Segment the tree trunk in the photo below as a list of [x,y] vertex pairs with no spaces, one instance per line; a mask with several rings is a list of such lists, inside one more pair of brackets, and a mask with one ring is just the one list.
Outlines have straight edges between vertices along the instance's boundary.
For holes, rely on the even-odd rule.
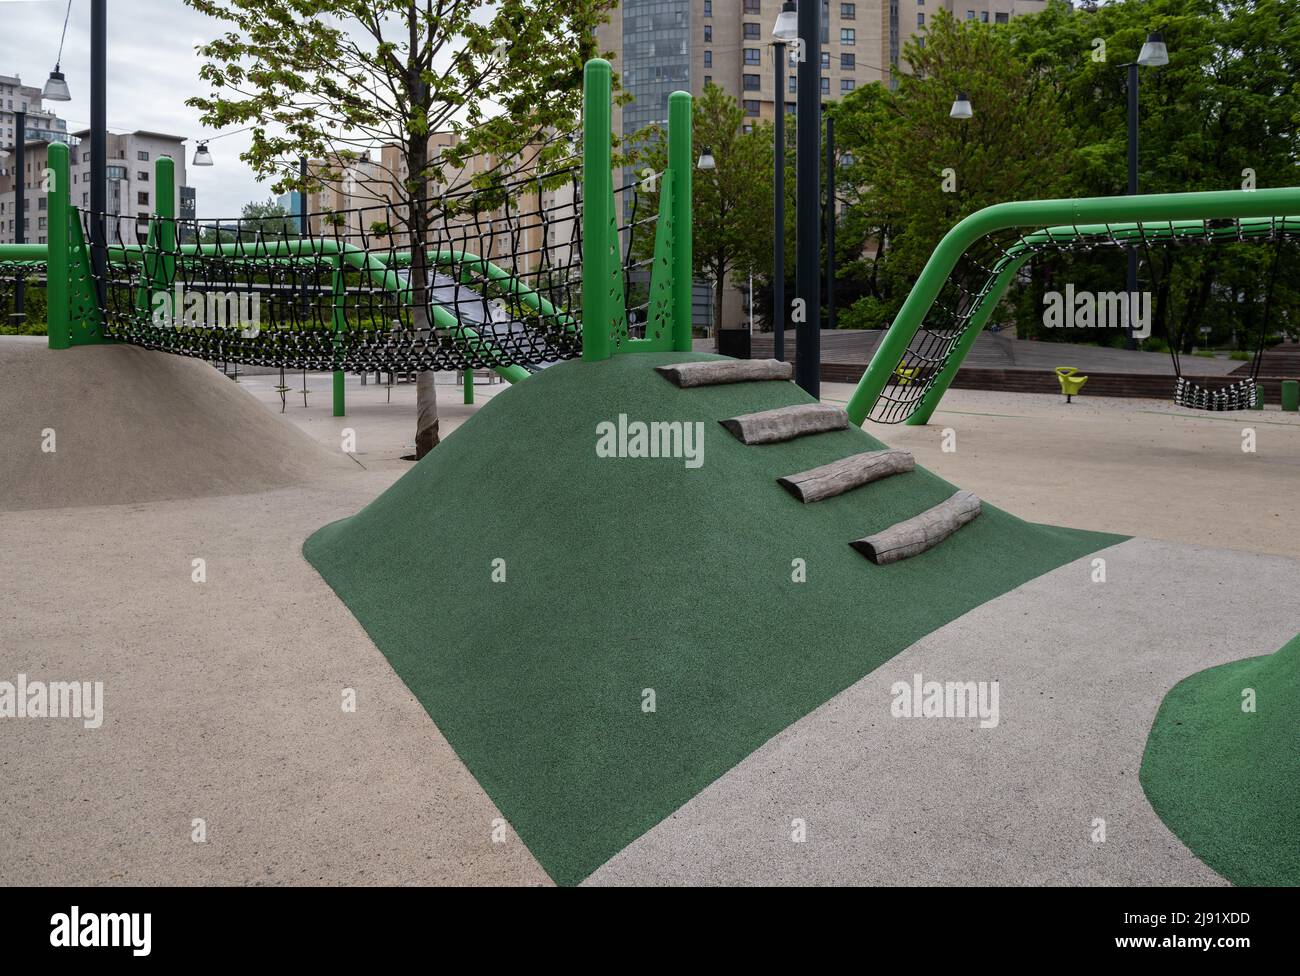
[[435,384],[436,372],[429,370],[418,372],[416,389],[417,407],[417,422],[415,455],[417,460],[422,458],[438,445],[440,439],[438,410]]
[[[433,346],[432,326],[429,309],[427,251],[429,247],[428,174],[428,135],[422,132],[408,133],[406,151],[409,179],[407,183],[411,240],[410,287],[412,328],[416,335],[427,336]],[[439,424],[435,383],[436,373],[427,369],[418,373],[416,390],[417,414],[415,457],[419,461],[439,443]],[[408,64],[407,90],[411,103],[427,116],[429,105],[428,87],[420,77],[422,50],[418,40],[419,12],[417,4],[412,0],[408,8],[409,56],[414,60]]]

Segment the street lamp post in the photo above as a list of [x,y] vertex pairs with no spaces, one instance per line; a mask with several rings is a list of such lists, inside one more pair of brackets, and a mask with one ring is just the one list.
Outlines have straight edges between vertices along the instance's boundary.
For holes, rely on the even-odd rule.
[[826,199],[827,203],[826,222],[826,242],[827,252],[826,265],[827,317],[828,329],[836,329],[835,291],[835,225],[836,221],[835,202],[835,160],[833,115],[828,115],[825,122],[826,134]]
[[775,109],[774,150],[774,237],[772,299],[774,338],[774,358],[785,361],[785,226],[785,75],[787,42],[798,37],[798,19],[794,0],[785,0],[773,30],[775,71],[774,105]]
[[[1139,134],[1138,129],[1139,101],[1139,66],[1160,66],[1168,63],[1167,49],[1161,32],[1153,32],[1148,35],[1136,61],[1122,65],[1128,71],[1127,84],[1127,195],[1137,195],[1139,191],[1138,164]],[[1135,349],[1137,344],[1134,335],[1133,310],[1136,303],[1138,254],[1134,247],[1128,246],[1127,251],[1127,303],[1129,310],[1125,348]]]
[[106,304],[106,243],[107,182],[106,169],[107,147],[106,74],[107,0],[91,0],[91,52],[90,107],[91,139],[90,196],[92,247],[91,258],[100,308]]
[[820,395],[820,263],[820,166],[821,146],[820,0],[804,0],[798,6],[798,27],[802,57],[798,67],[797,104],[796,191],[796,294],[802,305],[803,320],[797,323],[795,377],[797,384],[815,399]]
[[[25,244],[26,199],[25,194],[26,166],[25,155],[26,111],[15,111],[14,169],[15,201],[15,244]],[[15,282],[13,323],[20,324],[25,317],[25,281],[20,273]]]

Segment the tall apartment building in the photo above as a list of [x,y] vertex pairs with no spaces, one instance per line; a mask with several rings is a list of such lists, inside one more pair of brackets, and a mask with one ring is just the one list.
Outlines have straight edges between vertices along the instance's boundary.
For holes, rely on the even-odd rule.
[[27,112],[26,135],[27,139],[65,142],[69,141],[66,121],[57,117],[52,111],[45,110],[42,105],[42,90],[38,87],[22,85],[20,77],[0,75],[0,148],[6,149],[14,145],[16,140],[16,112]]
[[[771,32],[783,0],[624,0],[597,33],[600,49],[614,52],[614,68],[635,100],[622,110],[622,131],[629,135],[647,124],[666,120],[668,95],[675,90],[688,90],[698,96],[710,81],[736,98],[752,118],[772,118],[777,104]],[[1044,0],[821,0],[821,90],[825,99],[836,99],[863,84],[889,80],[892,68],[899,65],[904,42],[915,34],[923,40],[928,18],[941,9],[960,20],[1004,23],[1014,16],[1043,10]],[[796,84],[793,63],[786,68],[786,110],[794,111]]]
[[[110,230],[110,236],[129,236],[131,223],[142,223],[157,207],[154,183],[154,162],[162,155],[170,156],[175,162],[175,187],[173,205],[178,216],[193,216],[195,203],[193,188],[185,185],[186,164],[183,137],[145,131],[109,135],[107,142],[107,212],[122,217]],[[47,195],[42,189],[42,175],[46,165],[50,140],[29,138],[25,144],[25,171],[22,175],[25,189],[25,236],[29,243],[46,243],[48,231],[46,216],[48,204]],[[72,204],[84,210],[90,207],[90,158],[89,129],[69,134],[72,146],[70,166]],[[16,221],[14,180],[20,176],[16,172],[6,171],[0,175],[0,243],[12,243],[15,238]]]
[[[739,101],[749,120],[774,119],[778,102],[784,102],[786,113],[795,113],[798,67],[792,62],[785,68],[785,91],[777,94],[771,33],[783,0],[623,0],[596,34],[600,50],[613,52],[612,65],[634,101],[614,111],[614,128],[628,137],[652,122],[666,123],[669,93],[684,89],[698,96],[710,81]],[[823,100],[838,99],[859,86],[875,82],[890,83],[892,69],[900,66],[903,44],[914,35],[923,43],[928,19],[941,9],[960,20],[1005,23],[1013,16],[1042,11],[1047,0],[821,0],[821,68],[819,79]],[[722,325],[738,326],[748,309],[728,287]]]

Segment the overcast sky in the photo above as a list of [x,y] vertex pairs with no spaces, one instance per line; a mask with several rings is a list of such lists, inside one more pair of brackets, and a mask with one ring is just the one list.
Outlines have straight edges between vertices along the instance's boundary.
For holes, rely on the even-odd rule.
[[[257,183],[251,170],[237,158],[249,145],[248,134],[236,134],[211,144],[216,165],[205,169],[191,166],[196,139],[217,135],[199,125],[199,112],[183,104],[188,97],[209,92],[198,76],[200,61],[193,48],[220,32],[221,24],[200,14],[176,0],[109,0],[107,96],[108,128],[114,132],[149,130],[187,137],[186,183],[196,187],[199,216],[206,218],[236,217],[247,201],[271,197],[269,185]],[[67,2],[63,0],[0,0],[0,74],[21,76],[24,84],[42,87],[56,60]],[[61,65],[72,93],[72,101],[46,103],[75,130],[89,127],[89,0],[73,0]]]

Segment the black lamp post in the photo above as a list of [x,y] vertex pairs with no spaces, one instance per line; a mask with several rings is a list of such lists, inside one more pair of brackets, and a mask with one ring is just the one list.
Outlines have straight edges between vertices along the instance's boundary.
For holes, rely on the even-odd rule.
[[[15,111],[15,133],[14,150],[15,208],[16,212],[14,244],[25,244],[26,199],[25,194],[26,166],[25,156],[26,111]],[[16,279],[14,290],[14,310],[12,321],[16,324],[21,323],[25,317],[25,280],[20,274]]]
[[785,226],[785,74],[787,42],[798,37],[798,19],[794,0],[785,0],[773,30],[775,71],[774,187],[774,242],[772,300],[774,339],[774,358],[785,361]]
[[[1138,174],[1138,164],[1139,66],[1160,66],[1168,63],[1167,49],[1161,32],[1153,32],[1148,34],[1136,61],[1120,65],[1128,70],[1127,85],[1128,106],[1127,117],[1128,130],[1127,149],[1127,195],[1137,195],[1139,191]],[[1127,326],[1126,348],[1134,350],[1137,346],[1133,328],[1133,311],[1137,289],[1137,251],[1130,245],[1127,250],[1127,283],[1129,316]]]
[[91,0],[91,35],[90,122],[91,134],[90,199],[92,244],[91,260],[100,307],[104,308],[106,301],[106,214],[107,210],[106,173],[107,145],[106,74],[107,0]]
[[798,66],[796,177],[796,293],[803,306],[803,321],[797,323],[795,377],[797,384],[814,398],[820,398],[820,320],[821,316],[820,231],[821,216],[820,167],[821,145],[820,0],[804,0],[798,6],[798,28],[803,57]]

